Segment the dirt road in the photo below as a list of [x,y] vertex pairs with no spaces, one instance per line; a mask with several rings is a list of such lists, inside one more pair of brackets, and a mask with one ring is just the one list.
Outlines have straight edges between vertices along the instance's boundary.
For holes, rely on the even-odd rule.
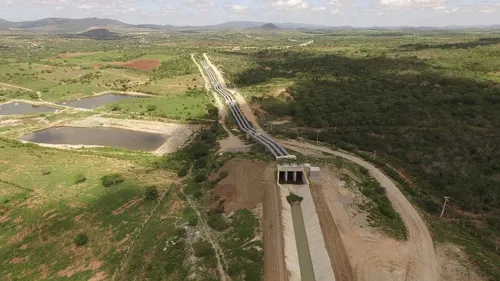
[[14,88],[27,91],[34,92],[34,90],[19,86],[5,83],[1,83],[0,81],[0,86],[6,86],[4,87]]
[[[363,229],[354,229],[349,221],[345,224],[338,225],[344,225],[342,231],[346,239],[351,251],[355,253],[352,257],[355,261],[352,266],[357,265],[356,271],[358,281],[384,281],[388,280],[421,281],[438,281],[439,277],[436,255],[432,238],[425,223],[417,211],[391,180],[372,164],[358,157],[319,146],[295,141],[279,141],[284,147],[291,149],[296,147],[314,150],[338,156],[358,164],[368,169],[371,175],[387,190],[387,194],[396,211],[400,214],[408,229],[409,239],[405,242],[398,242],[391,239],[379,239],[373,235],[366,233],[365,237],[357,237],[361,240],[356,241],[354,237],[348,237],[347,233],[359,233]],[[342,196],[332,194],[335,189],[324,188],[323,192],[325,196],[334,199],[338,202],[342,200]],[[343,213],[342,206],[333,202],[327,202],[331,212]],[[367,248],[361,247],[359,243],[372,244],[372,249]],[[330,178],[324,182],[330,182],[335,181]],[[369,256],[373,249],[373,255]]]
[[264,253],[264,281],[288,281],[287,269],[285,262],[285,249],[283,237],[283,226],[281,220],[281,202],[279,189],[276,186],[274,178],[274,166],[270,169],[266,170],[266,180],[271,182],[269,183],[271,188],[266,188],[265,190],[263,204],[263,231]]

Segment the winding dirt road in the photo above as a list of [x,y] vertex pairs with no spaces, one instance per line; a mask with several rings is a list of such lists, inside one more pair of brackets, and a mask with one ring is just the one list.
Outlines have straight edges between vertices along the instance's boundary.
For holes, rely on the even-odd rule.
[[[368,169],[370,173],[387,191],[388,197],[394,208],[401,216],[408,230],[409,240],[401,243],[412,256],[411,268],[406,269],[408,275],[403,280],[434,281],[439,280],[439,274],[436,255],[432,238],[423,219],[414,207],[391,180],[377,168],[372,164],[358,157],[337,151],[324,147],[296,141],[292,141],[278,140],[283,146],[290,149],[299,148],[314,150],[344,158]],[[372,277],[360,275],[357,280],[377,280]]]

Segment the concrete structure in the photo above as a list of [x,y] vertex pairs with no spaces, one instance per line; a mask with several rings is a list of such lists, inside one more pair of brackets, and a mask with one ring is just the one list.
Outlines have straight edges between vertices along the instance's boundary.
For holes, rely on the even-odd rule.
[[246,118],[237,103],[233,93],[221,86],[212,68],[205,61],[201,61],[201,64],[207,74],[210,81],[215,89],[223,98],[239,126],[247,135],[265,146],[268,151],[271,152],[276,159],[296,159],[296,156],[288,153],[281,145],[276,142],[264,132],[256,130]]
[[301,209],[304,220],[306,235],[307,233],[307,241],[310,252],[310,256],[312,260],[312,265],[315,277],[315,281],[335,281],[336,279],[328,253],[317,213],[315,204],[313,200],[309,185],[303,185],[296,188],[296,195],[303,197],[303,201],[301,203]]
[[307,183],[306,172],[304,165],[300,165],[295,163],[293,164],[277,164],[277,175],[278,183],[283,184],[292,184],[301,185]]
[[310,167],[309,170],[309,177],[312,178],[318,178],[320,175],[320,168],[318,167]]

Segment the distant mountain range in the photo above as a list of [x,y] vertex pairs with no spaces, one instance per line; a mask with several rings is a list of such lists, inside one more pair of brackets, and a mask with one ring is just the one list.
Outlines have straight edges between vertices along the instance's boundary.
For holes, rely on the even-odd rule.
[[[214,25],[196,26],[182,26],[166,25],[144,24],[129,24],[116,20],[104,18],[92,18],[75,19],[61,18],[47,18],[33,21],[11,22],[0,18],[0,30],[12,30],[35,31],[48,32],[71,33],[77,33],[84,32],[91,29],[104,28],[114,31],[136,31],[147,30],[151,31],[160,30],[214,30],[237,29],[258,29],[263,30],[296,29],[310,30],[319,29],[360,29],[355,27],[347,26],[336,27],[320,25],[295,23],[274,23],[247,21],[232,21]],[[395,27],[373,27],[370,29],[396,30],[394,29],[419,30],[446,29],[483,28],[499,29],[500,25],[492,26],[468,26],[430,27],[411,27],[407,26]]]
[[106,28],[112,30],[171,30],[194,29],[206,30],[229,29],[250,29],[263,27],[265,29],[317,29],[328,28],[328,26],[324,26],[308,24],[292,23],[283,23],[269,24],[277,28],[266,28],[265,25],[270,23],[263,22],[241,21],[232,21],[216,25],[194,26],[154,25],[156,24],[129,24],[121,22],[117,20],[96,18],[72,19],[64,18],[47,18],[33,21],[11,22],[0,18],[0,29],[23,30],[34,31],[57,32],[67,32],[72,33],[79,32],[83,32],[90,29],[99,28]]

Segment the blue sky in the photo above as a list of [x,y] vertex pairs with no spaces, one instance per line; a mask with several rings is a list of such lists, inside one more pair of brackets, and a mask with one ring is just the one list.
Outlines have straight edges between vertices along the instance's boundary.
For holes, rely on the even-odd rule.
[[402,25],[423,26],[470,25],[500,24],[500,0],[236,0],[232,1],[228,0],[0,0],[0,18],[15,21],[30,20],[48,17],[68,17],[73,18],[96,17],[104,17],[116,19],[129,23],[144,23],[186,25],[198,25],[213,24],[236,20],[246,20],[272,22],[297,22],[337,26],[341,25],[364,26],[398,26]]

